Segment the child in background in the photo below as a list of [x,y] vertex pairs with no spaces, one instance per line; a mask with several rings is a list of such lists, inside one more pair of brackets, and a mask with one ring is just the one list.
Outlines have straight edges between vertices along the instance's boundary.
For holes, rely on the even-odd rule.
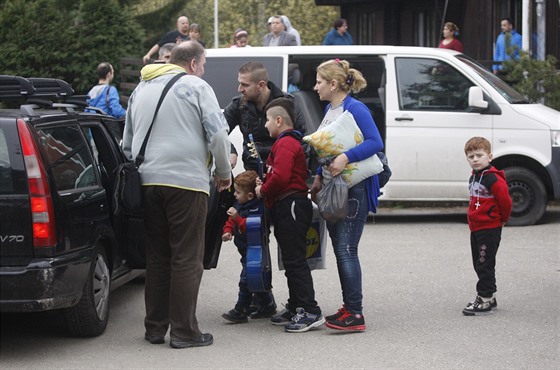
[[308,191],[306,180],[308,173],[304,152],[301,143],[301,133],[293,129],[295,113],[293,100],[285,98],[278,98],[271,101],[265,108],[267,121],[265,125],[271,137],[276,139],[267,160],[267,173],[263,183],[257,180],[256,195],[265,199],[265,206],[269,209],[276,239],[280,249],[289,291],[289,298],[284,310],[271,318],[272,324],[285,326],[286,332],[304,332],[323,324],[325,320],[316,301],[311,272],[306,260],[306,234],[312,222],[312,204],[307,195]]
[[464,150],[469,164],[473,170],[469,180],[469,204],[467,216],[471,234],[470,238],[473,266],[478,276],[477,295],[474,301],[469,303],[463,310],[463,314],[469,316],[488,315],[493,313],[493,308],[497,308],[497,302],[495,297],[496,287],[495,268],[497,251],[500,243],[502,228],[509,219],[512,208],[512,202],[509,194],[504,171],[498,170],[490,164],[493,158],[490,141],[482,137],[473,137],[466,142]]
[[258,176],[255,171],[246,171],[237,175],[234,180],[234,185],[236,201],[233,207],[230,207],[227,212],[229,216],[223,229],[222,241],[228,241],[233,239],[236,246],[241,257],[242,270],[240,275],[238,299],[234,308],[221,316],[232,323],[244,323],[248,321],[248,317],[255,319],[259,318],[270,317],[276,313],[276,306],[272,292],[264,292],[254,293],[254,300],[258,305],[255,311],[252,308],[253,294],[248,290],[247,273],[247,247],[246,218],[249,216],[250,210],[258,207],[258,200],[255,192],[256,180]]

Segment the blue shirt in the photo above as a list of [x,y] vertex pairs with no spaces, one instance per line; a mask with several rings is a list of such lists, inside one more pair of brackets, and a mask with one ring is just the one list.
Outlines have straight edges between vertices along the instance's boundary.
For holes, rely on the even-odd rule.
[[332,28],[326,35],[324,39],[322,44],[325,45],[351,45],[353,44],[353,40],[350,34],[347,32],[342,35],[339,34],[335,28]]
[[[509,42],[506,42],[506,36],[503,31],[497,38],[494,56],[494,61],[500,61],[502,62],[506,60],[519,60],[519,52],[522,48],[522,36],[513,29],[510,34],[511,36]],[[493,69],[494,71],[503,69],[503,65],[493,65]]]

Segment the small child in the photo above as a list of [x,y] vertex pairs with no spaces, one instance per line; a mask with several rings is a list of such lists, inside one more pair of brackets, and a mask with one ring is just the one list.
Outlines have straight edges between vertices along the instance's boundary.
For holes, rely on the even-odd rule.
[[257,181],[256,193],[259,198],[264,197],[266,207],[269,209],[277,242],[280,249],[289,291],[289,299],[284,310],[271,318],[272,324],[285,326],[286,332],[304,332],[323,324],[325,320],[316,301],[311,272],[306,260],[306,234],[312,222],[312,204],[307,195],[308,191],[306,180],[308,174],[305,156],[301,143],[301,134],[293,129],[294,115],[294,106],[292,100],[285,98],[278,98],[271,101],[265,108],[267,120],[265,125],[271,137],[276,139],[267,160],[267,172],[264,183]]
[[[255,319],[259,318],[270,317],[276,313],[276,305],[272,292],[263,292],[251,293],[248,288],[247,273],[247,250],[246,219],[249,216],[250,210],[258,207],[258,200],[255,192],[256,180],[258,176],[255,171],[246,171],[237,175],[234,180],[234,185],[236,201],[233,207],[230,207],[227,212],[229,216],[223,229],[222,241],[230,241],[235,235],[234,242],[241,257],[242,270],[240,275],[238,299],[234,308],[221,316],[232,323],[243,323],[248,321],[248,317]],[[253,309],[252,303],[253,299],[257,304],[255,309]]]
[[469,206],[467,215],[469,227],[471,231],[470,241],[473,265],[479,279],[476,287],[478,296],[463,309],[463,314],[469,316],[492,314],[497,305],[494,293],[497,291],[495,273],[496,256],[501,238],[502,228],[508,220],[512,209],[512,202],[509,194],[504,172],[493,167],[490,163],[493,158],[490,141],[482,137],[473,137],[466,142],[464,150],[469,164],[473,170],[469,180]]

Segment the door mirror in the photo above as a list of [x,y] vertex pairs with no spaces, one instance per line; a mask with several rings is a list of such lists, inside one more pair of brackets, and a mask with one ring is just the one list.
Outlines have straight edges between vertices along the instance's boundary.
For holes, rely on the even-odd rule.
[[473,86],[469,88],[468,100],[468,104],[470,108],[471,107],[486,109],[488,106],[488,102],[483,99],[483,93],[481,88],[477,86]]

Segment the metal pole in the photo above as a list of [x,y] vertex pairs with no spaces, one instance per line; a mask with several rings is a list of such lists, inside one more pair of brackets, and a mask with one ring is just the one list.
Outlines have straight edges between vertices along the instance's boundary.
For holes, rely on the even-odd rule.
[[214,48],[218,48],[219,46],[219,39],[218,34],[219,36],[218,23],[218,10],[219,0],[214,0]]
[[439,44],[439,39],[441,38],[441,34],[442,34],[445,21],[448,4],[448,0],[445,1],[444,9],[441,22],[440,30],[440,34],[438,37],[438,41],[436,45]]
[[530,19],[531,11],[531,7],[530,0],[522,0],[522,25],[521,29],[522,41],[522,50],[528,52],[531,50],[530,46],[531,24]]

